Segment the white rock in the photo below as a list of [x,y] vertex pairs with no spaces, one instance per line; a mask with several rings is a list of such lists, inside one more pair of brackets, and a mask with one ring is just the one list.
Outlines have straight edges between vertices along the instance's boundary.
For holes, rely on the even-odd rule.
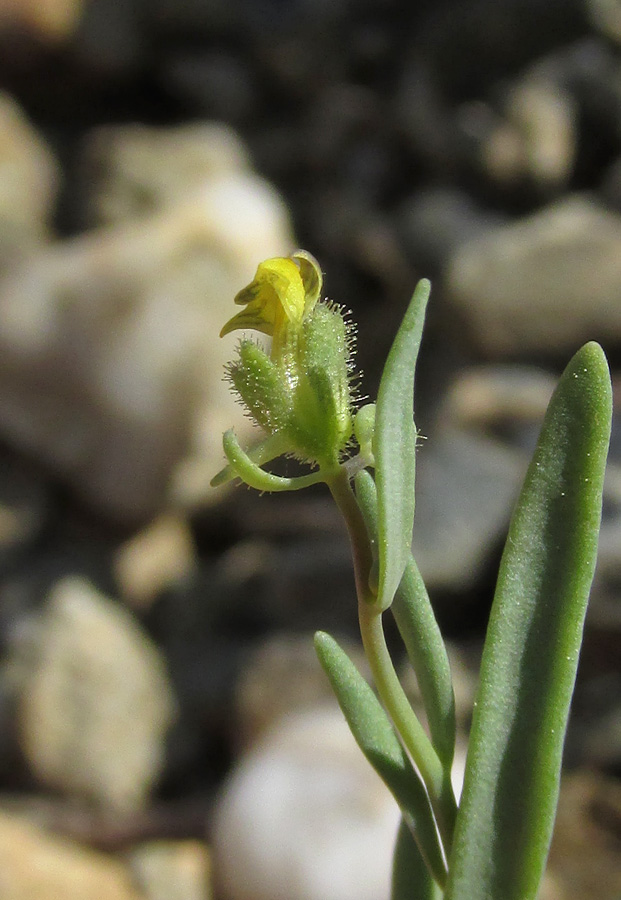
[[534,69],[509,92],[506,105],[506,118],[495,124],[483,146],[484,161],[487,169],[496,180],[508,184],[529,181],[545,189],[558,188],[566,183],[570,176],[573,168],[577,138],[577,113],[571,96],[551,80],[540,74]]
[[249,426],[223,380],[224,362],[232,357],[236,338],[219,341],[219,330],[234,310],[231,298],[253,277],[257,264],[266,257],[291,251],[292,242],[287,209],[272,187],[252,174],[220,175],[193,197],[143,221],[101,230],[48,248],[0,281],[0,435],[54,466],[83,496],[115,517],[137,520],[151,515],[164,501],[173,477],[176,496],[187,500],[205,492],[209,478],[222,465],[221,433],[233,424],[247,434]]
[[128,855],[128,861],[144,900],[211,900],[210,856],[206,845],[197,841],[154,841],[134,847]]
[[0,896],[5,900],[144,900],[144,896],[135,887],[128,867],[121,861],[106,853],[101,853],[48,833],[20,816],[0,812]]
[[241,761],[225,787],[215,817],[213,841],[214,871],[218,895],[225,900],[389,900],[393,845],[400,817],[396,804],[355,743],[339,709],[330,705],[286,716]]
[[157,517],[143,530],[131,537],[115,554],[114,569],[122,597],[128,601],[132,608],[143,610],[150,606],[160,592],[187,577],[196,566],[196,551],[187,519],[174,512],[166,512]]
[[426,584],[438,589],[455,590],[476,584],[482,570],[497,546],[498,536],[506,529],[526,466],[526,460],[513,450],[491,437],[448,426],[438,430],[421,456],[417,469],[417,515],[413,539],[413,552]]
[[48,222],[59,184],[59,167],[49,148],[34,129],[16,102],[7,94],[0,92],[0,270],[22,258],[48,236]]
[[621,3],[617,0],[587,0],[586,7],[593,25],[607,37],[612,39],[617,44],[621,43]]
[[138,124],[97,128],[86,137],[81,165],[88,193],[88,205],[96,221],[100,223],[116,223],[147,215],[185,199],[216,178],[251,170],[249,155],[237,133],[224,124],[215,122],[199,122],[172,128],[156,128]]
[[[270,635],[245,654],[244,664],[237,681],[234,700],[235,734],[239,747],[248,748],[285,716],[296,714],[299,710],[320,705],[333,700],[334,696],[330,684],[318,662],[311,637],[307,632],[297,633],[281,631]],[[341,644],[358,668],[366,677],[368,673],[368,665],[360,644],[341,639]],[[270,565],[268,554],[264,551],[261,557]],[[237,564],[237,572],[241,572],[241,565]]]
[[466,322],[473,341],[486,353],[495,356],[572,351],[582,342],[592,339],[620,341],[621,335],[621,216],[604,209],[587,196],[573,195],[516,223],[496,229],[460,246],[448,266],[447,285],[454,306]]
[[26,30],[36,36],[38,40],[48,43],[59,42],[65,39],[75,31],[83,11],[84,0],[0,0],[0,28],[6,27]]
[[71,576],[56,584],[31,652],[29,668],[23,680],[18,705],[18,724],[23,752],[36,776],[46,785],[86,801],[96,802],[103,808],[123,813],[141,807],[163,765],[165,736],[174,714],[174,700],[161,656],[127,610],[97,592],[86,580]]

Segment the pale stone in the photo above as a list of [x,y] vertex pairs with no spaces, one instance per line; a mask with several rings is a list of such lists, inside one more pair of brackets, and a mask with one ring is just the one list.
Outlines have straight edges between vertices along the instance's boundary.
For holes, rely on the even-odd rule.
[[[240,746],[248,747],[255,742],[284,716],[332,700],[333,696],[332,689],[317,659],[311,635],[307,633],[280,632],[272,635],[247,654],[242,671],[237,681],[235,693],[235,734]],[[367,675],[368,665],[360,644],[340,639],[341,644],[360,671]]]
[[507,527],[527,462],[522,455],[487,435],[448,426],[439,429],[417,461],[417,507],[413,538],[413,553],[426,584],[435,589],[454,591],[474,586],[496,548],[499,537]]
[[330,705],[286,716],[240,762],[225,787],[215,814],[213,849],[216,896],[226,900],[389,900],[393,846],[400,816],[396,803],[358,748],[339,709]]
[[569,94],[549,79],[532,75],[519,83],[510,94],[507,113],[519,129],[523,139],[527,173],[539,184],[545,187],[564,185],[567,181],[573,169],[577,138],[577,110]]
[[129,870],[121,861],[111,856],[75,844],[68,840],[51,835],[22,818],[0,812],[0,895],[3,900],[145,900],[144,896],[134,888]]
[[101,127],[90,133],[85,140],[81,164],[88,189],[88,204],[96,221],[104,223],[116,223],[152,213],[189,197],[203,186],[217,178],[244,171],[250,172],[249,155],[242,141],[230,127],[218,122],[199,122],[171,128],[156,128],[138,124]]
[[83,0],[0,0],[0,29],[17,25],[25,28],[46,41],[55,42],[65,39],[75,31],[83,9]]
[[508,95],[504,119],[491,117],[489,132],[482,146],[483,162],[490,175],[499,182],[508,184],[529,181],[545,189],[556,188],[566,183],[573,169],[577,136],[577,111],[570,95],[551,80],[540,74],[535,69],[517,83]]
[[589,17],[597,29],[617,44],[621,43],[621,4],[620,0],[587,0],[586,7],[589,13]]
[[59,184],[59,167],[51,151],[30,123],[18,105],[8,94],[0,92],[0,272],[8,266],[23,258],[48,237],[48,223]]
[[18,706],[18,724],[23,752],[35,775],[48,786],[116,812],[125,813],[142,806],[163,765],[166,732],[174,716],[174,698],[160,654],[128,611],[97,592],[85,579],[69,576],[56,584],[31,649],[28,670],[23,679]]
[[621,871],[619,852],[619,822],[621,818],[621,786],[618,779],[594,770],[576,770],[562,777],[557,815],[548,863],[548,872],[557,889],[553,900],[584,900],[591,897],[600,900],[617,900],[621,895]]
[[143,892],[145,900],[211,900],[211,869],[209,852],[206,845],[197,841],[156,841],[134,847],[127,858],[137,883]]
[[447,288],[453,305],[465,322],[473,340],[486,354],[496,356],[536,353],[568,353],[587,340],[618,341],[621,337],[621,216],[604,209],[586,195],[573,195],[522,220],[487,233],[460,246],[447,267]]
[[160,515],[142,531],[135,535],[120,548],[116,555],[114,567],[122,595],[134,608],[143,609],[149,606],[160,591],[189,575],[196,563],[196,554],[188,521],[178,513],[168,512]]
[[442,404],[440,418],[448,424],[478,430],[485,433],[506,422],[523,424],[529,426],[540,425],[558,379],[542,369],[520,365],[486,365],[461,370],[447,392]]
[[236,336],[220,341],[218,332],[234,310],[232,298],[252,277],[260,260],[292,250],[287,210],[273,188],[252,174],[240,174],[217,177],[192,198],[140,222],[98,231],[45,249],[0,282],[0,435],[50,464],[85,498],[113,516],[133,520],[144,519],[164,504],[169,490],[186,503],[207,494],[209,478],[222,466],[222,432],[236,424],[243,440],[250,427],[223,380],[224,363],[233,356]]

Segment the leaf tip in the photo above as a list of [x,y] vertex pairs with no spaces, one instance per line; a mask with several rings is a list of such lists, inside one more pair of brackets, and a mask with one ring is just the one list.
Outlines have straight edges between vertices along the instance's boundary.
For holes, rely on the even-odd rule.
[[564,373],[581,382],[585,379],[581,376],[585,376],[588,387],[588,393],[591,397],[599,399],[600,403],[604,404],[603,408],[612,407],[612,389],[609,365],[603,349],[597,341],[590,341],[582,346],[574,355]]
[[416,290],[422,293],[424,292],[428,294],[431,292],[431,281],[426,278],[421,278],[417,284]]

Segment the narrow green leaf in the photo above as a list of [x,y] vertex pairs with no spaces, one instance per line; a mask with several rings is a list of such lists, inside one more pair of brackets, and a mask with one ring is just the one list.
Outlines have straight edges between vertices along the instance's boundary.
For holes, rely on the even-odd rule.
[[410,830],[402,818],[398,832],[394,851],[391,895],[391,900],[442,900],[442,890],[431,877]]
[[378,502],[379,573],[378,602],[381,609],[386,609],[391,603],[404,571],[411,547],[414,512],[414,480],[416,433],[413,417],[413,395],[415,367],[420,344],[426,307],[430,291],[430,282],[422,279],[418,284],[388,356],[378,391],[374,445]]
[[318,657],[329,679],[338,701],[354,737],[365,756],[394,796],[409,827],[414,835],[421,854],[438,882],[443,884],[446,876],[445,866],[432,811],[424,786],[402,747],[386,714],[371,688],[345,653],[331,636],[322,631],[315,634],[315,646]]
[[[454,696],[449,662],[445,646],[423,579],[410,552],[403,576],[396,593],[391,609],[416,676],[427,717],[434,747],[445,768],[450,770],[454,754],[456,729]],[[375,550],[377,538],[377,499],[375,486],[372,476],[364,470],[358,474],[355,481],[356,497],[364,517],[372,545]]]
[[590,342],[575,355],[565,371],[548,407],[540,438],[513,517],[502,561],[484,650],[462,798],[452,852],[446,900],[534,900],[545,866],[557,804],[564,737],[575,676],[589,591],[594,570],[601,513],[602,487],[611,423],[611,385],[605,357],[599,345]]
[[414,559],[410,556],[391,609],[415,673],[425,708],[434,747],[445,768],[450,771],[454,755],[456,734],[455,703],[450,667],[445,645],[440,632],[423,579]]

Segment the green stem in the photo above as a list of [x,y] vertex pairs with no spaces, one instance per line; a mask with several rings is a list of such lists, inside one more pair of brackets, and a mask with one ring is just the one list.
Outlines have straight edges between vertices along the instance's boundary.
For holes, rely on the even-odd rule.
[[338,507],[345,520],[351,542],[356,589],[359,603],[371,604],[375,598],[369,587],[369,577],[373,563],[373,556],[365,522],[350,484],[350,476],[345,467],[341,466],[329,474],[325,474],[325,480]]
[[425,784],[444,844],[448,856],[456,815],[456,806],[450,779],[450,773],[446,772],[432,744],[413,710],[396,673],[384,637],[381,612],[375,603],[376,599],[369,586],[369,578],[373,561],[371,547],[365,523],[351,486],[347,471],[342,468],[325,480],[345,520],[349,532],[353,555],[360,628],[364,648],[379,695]]

